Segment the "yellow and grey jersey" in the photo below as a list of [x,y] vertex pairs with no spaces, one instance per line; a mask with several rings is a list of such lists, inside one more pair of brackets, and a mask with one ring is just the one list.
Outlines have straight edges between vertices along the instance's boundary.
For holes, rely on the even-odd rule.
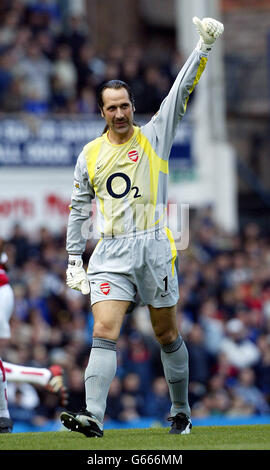
[[134,126],[134,132],[131,138],[123,144],[117,145],[110,143],[106,133],[92,141],[85,146],[78,158],[74,174],[74,186],[71,203],[67,234],[67,252],[75,254],[84,252],[86,241],[82,233],[82,224],[89,216],[92,198],[96,198],[97,210],[97,225],[102,237],[119,236],[157,229],[165,225],[165,220],[167,203],[168,161],[176,130],[177,125],[185,113],[189,97],[199,80],[207,62],[207,55],[195,49],[188,59],[179,73],[169,93],[162,103],[159,110],[147,124],[140,127]]

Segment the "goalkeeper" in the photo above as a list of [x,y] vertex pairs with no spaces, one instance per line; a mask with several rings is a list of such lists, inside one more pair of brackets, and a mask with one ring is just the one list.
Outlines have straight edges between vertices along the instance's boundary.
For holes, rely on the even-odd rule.
[[[155,336],[160,345],[162,362],[171,400],[170,418],[172,434],[189,434],[192,428],[190,407],[188,401],[188,356],[185,344],[178,330],[176,313],[179,294],[177,271],[177,252],[172,234],[166,225],[168,170],[168,161],[177,125],[185,113],[189,96],[198,82],[206,65],[209,53],[215,41],[223,33],[223,24],[213,19],[205,17],[202,21],[195,17],[193,21],[199,34],[198,44],[180,71],[168,95],[161,104],[159,111],[145,126],[137,127],[133,121],[135,106],[132,92],[126,83],[118,80],[109,81],[103,85],[98,96],[98,104],[106,125],[103,135],[88,143],[79,155],[74,172],[75,179],[67,232],[67,251],[69,255],[67,274],[67,286],[87,294],[91,291],[91,303],[94,320],[93,338],[90,359],[85,371],[86,409],[76,412],[61,412],[61,422],[70,430],[80,432],[89,437],[103,437],[103,424],[108,391],[117,369],[116,346],[124,317],[138,294],[142,302],[148,306]],[[89,209],[92,198],[96,198],[98,221],[101,237],[90,259],[87,274],[83,269],[82,256],[85,249],[86,241],[82,234],[83,223],[89,218]]]

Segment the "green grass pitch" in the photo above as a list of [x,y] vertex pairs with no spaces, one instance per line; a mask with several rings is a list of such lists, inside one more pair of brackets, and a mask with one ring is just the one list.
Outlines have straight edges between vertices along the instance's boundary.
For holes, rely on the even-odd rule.
[[169,428],[110,430],[104,431],[104,438],[87,438],[79,433],[66,431],[50,432],[24,433],[2,434],[0,438],[0,451],[5,450],[86,450],[90,451],[101,450],[105,451],[112,450],[224,450],[270,450],[270,425],[213,426],[208,427],[204,426],[194,426],[190,435],[172,435],[168,434]]

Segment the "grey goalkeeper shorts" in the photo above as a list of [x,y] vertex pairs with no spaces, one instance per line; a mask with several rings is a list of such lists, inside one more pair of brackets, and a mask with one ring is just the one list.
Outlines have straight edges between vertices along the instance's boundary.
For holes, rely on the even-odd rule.
[[133,234],[122,235],[111,238],[102,238],[97,244],[89,262],[88,273],[91,290],[91,304],[106,300],[123,300],[135,302],[138,295],[143,305],[151,305],[157,308],[176,305],[179,298],[177,263],[177,253],[171,231],[165,227],[150,231]]

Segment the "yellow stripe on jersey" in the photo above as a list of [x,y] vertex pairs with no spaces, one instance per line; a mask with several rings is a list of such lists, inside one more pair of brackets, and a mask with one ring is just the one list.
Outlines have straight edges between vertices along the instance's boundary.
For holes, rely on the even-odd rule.
[[163,212],[157,221],[155,221],[154,225],[155,225],[159,224],[161,220],[162,220],[164,216],[167,211],[167,209],[165,206]]
[[172,274],[174,278],[175,261],[177,256],[177,252],[174,239],[171,230],[167,227],[165,227],[165,230],[168,238],[170,242],[171,249],[172,255]]
[[[159,175],[160,172],[167,174],[169,173],[169,168],[168,161],[163,159],[158,156],[148,140],[141,132],[137,136],[137,141],[140,146],[148,157],[150,172],[150,189],[153,201],[152,199],[151,203],[153,208],[153,212],[152,216],[150,220],[154,218],[157,200],[158,187]],[[157,224],[161,219],[154,223]]]
[[98,195],[97,188],[94,183],[95,172],[95,168],[98,156],[99,156],[100,150],[103,142],[103,138],[102,136],[92,141],[85,146],[83,150],[85,155],[87,166],[90,181],[94,189],[97,198],[98,198],[100,210],[104,217],[105,219],[104,203],[103,199],[100,199]]
[[200,61],[200,62],[196,76],[191,88],[190,87],[189,94],[186,99],[184,108],[184,112],[186,112],[186,110],[189,98],[195,87],[199,81],[202,74],[206,66],[207,60],[208,60],[207,57],[202,57]]
[[92,186],[94,187],[95,166],[103,140],[101,136],[86,145],[85,146],[83,150],[86,158],[88,172]]

